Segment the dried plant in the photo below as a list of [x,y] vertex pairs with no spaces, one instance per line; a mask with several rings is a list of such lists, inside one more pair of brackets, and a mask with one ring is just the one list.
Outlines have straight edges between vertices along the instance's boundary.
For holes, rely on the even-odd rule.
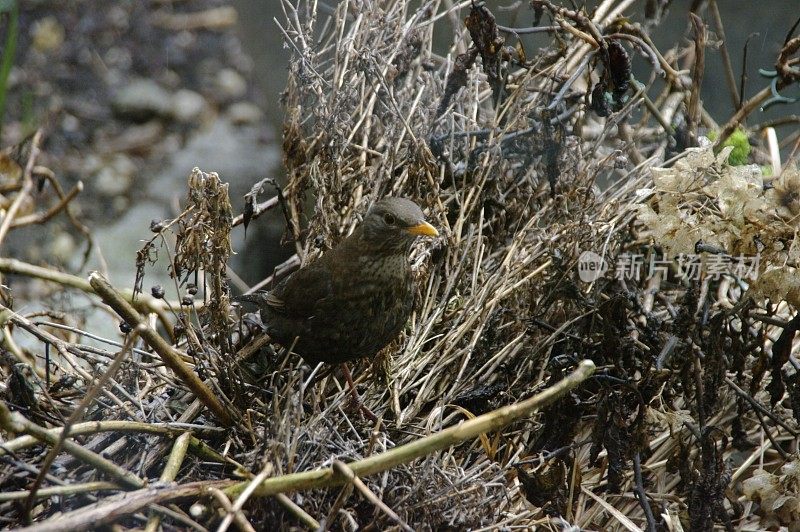
[[[49,472],[76,484],[59,506],[44,500],[29,516],[78,528],[116,521],[138,527],[136,511],[150,509],[150,527],[189,520],[185,505],[159,506],[189,498],[203,524],[308,526],[495,529],[499,527],[676,530],[790,525],[796,489],[788,446],[800,433],[800,390],[793,338],[798,330],[795,245],[800,174],[791,166],[769,184],[758,166],[731,166],[722,142],[769,93],[754,95],[723,127],[715,146],[696,147],[705,120],[698,94],[704,59],[699,52],[691,69],[678,70],[675,53],[661,54],[644,29],[626,17],[629,0],[605,0],[592,12],[531,0],[532,15],[553,37],[548,47],[527,51],[518,36],[541,28],[503,28],[488,4],[389,0],[351,0],[327,11],[316,1],[284,1],[280,27],[293,56],[285,95],[284,158],[289,180],[281,195],[257,205],[261,182],[252,187],[246,213],[233,219],[222,176],[193,171],[188,201],[178,219],[159,223],[139,260],[168,262],[181,298],[166,302],[163,293],[139,294],[139,309],[158,314],[170,337],[168,342],[97,275],[88,283],[0,259],[0,270],[36,276],[88,291],[95,290],[147,344],[127,358],[84,417],[105,420],[110,436],[95,435],[98,426],[71,419],[64,451],[91,450],[74,463],[62,452]],[[383,418],[375,427],[359,417],[335,371],[314,367],[276,347],[228,312],[227,263],[230,233],[268,208],[282,206],[297,255],[263,285],[337,244],[356,224],[375,199],[389,194],[410,196],[424,206],[442,236],[412,253],[418,288],[416,309],[401,336],[380,355],[354,368],[365,403]],[[59,388],[25,385],[27,373],[18,367],[5,391],[28,407],[0,411],[0,426],[53,443],[31,420],[56,427],[75,400],[54,407]],[[625,257],[682,254],[725,257],[761,254],[755,280],[740,272],[692,277],[674,263],[640,278],[616,269]],[[42,465],[33,437],[4,440],[4,501],[32,497],[16,474],[21,464]],[[8,308],[8,322],[58,350],[67,362],[79,357],[104,371],[116,354],[59,339]],[[646,85],[630,77],[631,61],[641,54],[665,85],[663,96],[651,102]],[[605,260],[606,274],[584,281],[577,266],[586,250]],[[781,88],[793,82],[794,41],[788,38],[779,57]],[[81,375],[86,381],[61,384],[72,395],[84,393],[92,377],[59,360],[58,376]],[[98,494],[89,506],[77,493],[121,488],[135,490],[123,496]],[[1,514],[16,525],[27,515],[9,502],[0,502]],[[707,36],[698,18],[689,49],[703,51]],[[453,36],[448,48],[435,48],[433,35],[442,30]],[[155,476],[178,485],[138,486]],[[660,18],[668,2],[647,11]],[[164,437],[179,434],[170,453]],[[205,287],[203,303],[190,297]]]

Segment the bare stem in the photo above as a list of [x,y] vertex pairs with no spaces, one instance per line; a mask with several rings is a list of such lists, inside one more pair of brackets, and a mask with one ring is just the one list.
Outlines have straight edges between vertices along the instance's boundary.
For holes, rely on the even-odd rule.
[[141,336],[150,347],[159,355],[161,359],[187,387],[193,391],[196,395],[224,425],[229,426],[234,422],[227,409],[213,393],[200,379],[191,368],[185,365],[177,351],[153,329],[149,327],[136,310],[98,272],[93,272],[89,277],[89,283],[98,295],[118,314],[122,317],[129,326],[139,329]]
[[[449,447],[458,443],[501,428],[528,415],[552,402],[578,386],[593,374],[595,366],[591,360],[583,360],[575,371],[553,386],[526,400],[500,408],[431,435],[373,456],[347,464],[354,474],[361,477],[375,474],[412,461],[418,458]],[[256,489],[255,494],[261,496],[272,495],[278,493],[346,484],[346,479],[336,473],[332,467],[317,470],[280,476],[267,479]],[[247,481],[230,487],[225,491],[232,496],[237,495],[249,486]]]

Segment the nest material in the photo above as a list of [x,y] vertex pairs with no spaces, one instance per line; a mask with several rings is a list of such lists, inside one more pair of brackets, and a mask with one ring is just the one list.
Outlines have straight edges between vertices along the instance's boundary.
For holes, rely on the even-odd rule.
[[[458,21],[458,8],[428,2],[415,11],[403,0],[342,1],[330,17],[312,11],[317,2],[283,3],[287,18],[281,27],[294,54],[285,100],[284,153],[289,180],[278,205],[284,205],[299,257],[308,260],[346,235],[375,199],[388,194],[408,195],[424,205],[443,236],[432,245],[419,245],[413,256],[419,288],[416,310],[403,334],[377,358],[356,368],[366,405],[384,417],[382,426],[368,427],[354,412],[336,375],[267,349],[248,366],[237,362],[255,350],[243,326],[231,335],[224,282],[220,282],[231,218],[224,191],[212,174],[193,173],[193,182],[212,184],[214,201],[197,200],[205,193],[192,188],[192,207],[173,223],[182,241],[172,272],[207,272],[210,307],[186,300],[173,339],[237,419],[237,426],[223,432],[175,380],[149,357],[125,361],[111,388],[97,388],[113,402],[99,401],[88,410],[93,420],[144,416],[148,422],[180,420],[209,446],[185,442],[216,466],[191,458],[171,474],[196,499],[194,480],[222,490],[236,479],[231,462],[265,477],[308,471],[381,453],[497,408],[522,401],[554,384],[585,358],[599,367],[595,376],[533,417],[362,479],[377,500],[329,488],[303,491],[245,506],[246,513],[229,513],[259,526],[295,523],[299,513],[342,528],[400,523],[422,529],[499,527],[708,529],[795,521],[797,492],[793,462],[782,445],[797,434],[798,380],[783,364],[795,364],[792,339],[799,326],[787,293],[769,292],[773,304],[748,295],[742,279],[689,279],[676,270],[648,279],[616,279],[613,273],[583,284],[576,266],[583,251],[594,250],[611,265],[621,256],[689,242],[683,224],[702,228],[703,239],[730,254],[747,250],[754,211],[773,221],[769,200],[783,207],[779,239],[794,250],[792,184],[785,178],[769,196],[707,149],[651,176],[680,134],[658,130],[665,115],[675,114],[676,98],[663,98],[659,118],[643,115],[634,138],[628,125],[641,102],[641,89],[628,81],[630,61],[620,41],[639,45],[684,101],[697,104],[685,72],[676,72],[635,27],[614,40],[600,33],[618,20],[624,2],[604,1],[591,18],[544,1],[531,2],[540,18],[545,10],[564,31],[534,57],[499,30],[487,6],[471,4],[465,28]],[[144,478],[162,471],[168,447],[151,430],[82,441]],[[34,390],[16,384],[5,392],[28,400],[28,413],[55,425],[52,404],[42,412]],[[433,32],[455,20],[454,46],[445,56],[432,51]],[[61,454],[52,470],[77,482],[94,479],[96,469],[84,465],[67,473],[70,459]],[[74,495],[58,506],[43,501],[32,514],[38,520],[86,504]],[[43,458],[16,441],[17,459],[40,465]],[[766,266],[793,274],[792,266],[773,253]],[[597,99],[591,107],[610,118],[598,122],[586,108],[585,93]],[[5,504],[2,515],[18,523],[23,511]],[[602,75],[593,88],[584,79],[595,68]],[[313,197],[313,215],[305,217],[304,203]],[[25,483],[5,480],[9,490],[26,488]],[[230,504],[218,491],[213,506]],[[733,491],[745,478],[743,498]],[[163,520],[182,518],[159,510]],[[16,466],[6,461],[7,480]],[[766,470],[754,475],[756,459]]]

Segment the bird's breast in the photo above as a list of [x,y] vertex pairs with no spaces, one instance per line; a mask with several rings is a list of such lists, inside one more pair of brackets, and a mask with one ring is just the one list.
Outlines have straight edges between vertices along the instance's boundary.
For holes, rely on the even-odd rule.
[[414,297],[412,271],[405,255],[374,256],[363,255],[346,264],[337,264],[334,270],[330,295],[316,302],[313,312],[300,319],[285,319],[277,315],[269,316],[275,338],[285,344],[291,344],[296,336],[295,352],[311,360],[333,362],[345,361],[374,354],[392,340],[402,329],[412,310]]
[[359,268],[362,279],[378,282],[395,282],[409,278],[411,273],[408,259],[403,255],[392,255],[380,257],[367,256],[359,257]]

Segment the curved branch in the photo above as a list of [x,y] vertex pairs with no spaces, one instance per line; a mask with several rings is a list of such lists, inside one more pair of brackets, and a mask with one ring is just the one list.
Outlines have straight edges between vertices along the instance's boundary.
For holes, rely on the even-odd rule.
[[[458,443],[501,428],[525,417],[554,401],[579,385],[593,374],[595,366],[591,360],[583,360],[575,371],[551,387],[532,397],[521,402],[506,406],[409,443],[370,457],[347,464],[354,474],[360,476],[372,475],[412,461],[423,456],[449,447]],[[254,495],[265,496],[284,492],[340,485],[348,482],[347,478],[336,474],[334,467],[274,477],[266,480],[255,490]],[[224,490],[230,496],[236,496],[248,487],[249,482],[241,482]]]

